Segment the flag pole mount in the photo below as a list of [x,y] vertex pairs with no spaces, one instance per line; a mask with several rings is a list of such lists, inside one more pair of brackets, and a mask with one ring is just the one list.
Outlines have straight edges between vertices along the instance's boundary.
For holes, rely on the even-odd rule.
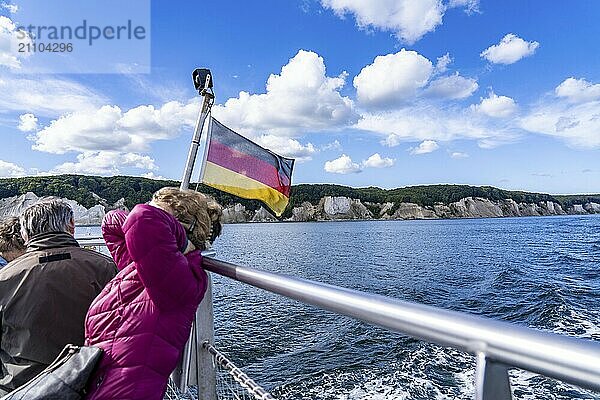
[[205,121],[213,105],[215,96],[213,90],[213,80],[211,70],[204,68],[197,68],[192,72],[192,77],[195,88],[203,99],[201,108],[196,123],[193,136],[184,171],[180,188],[183,189],[188,189],[196,160],[199,145]]

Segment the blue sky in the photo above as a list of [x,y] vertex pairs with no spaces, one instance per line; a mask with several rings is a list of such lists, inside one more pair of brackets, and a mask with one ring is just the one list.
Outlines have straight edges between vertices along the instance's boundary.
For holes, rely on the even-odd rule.
[[[353,186],[397,187],[417,184],[460,183],[553,193],[600,193],[600,53],[596,38],[600,37],[600,28],[593,17],[600,14],[600,4],[591,1],[551,2],[544,1],[408,0],[302,0],[246,2],[151,2],[150,74],[128,73],[136,69],[120,63],[111,74],[28,74],[26,70],[45,61],[36,55],[24,58],[11,52],[11,41],[27,12],[27,3],[16,0],[0,6],[0,136],[3,149],[0,158],[0,176],[70,173],[180,178],[199,104],[189,76],[195,67],[208,67],[215,73],[216,104],[212,114],[227,125],[279,153],[299,158],[294,175],[294,183],[335,183]],[[105,62],[114,61],[108,50],[100,55]]]

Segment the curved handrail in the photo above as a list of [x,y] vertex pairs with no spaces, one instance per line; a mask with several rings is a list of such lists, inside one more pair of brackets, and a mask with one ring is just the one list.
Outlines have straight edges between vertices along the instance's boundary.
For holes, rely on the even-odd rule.
[[[259,270],[205,257],[203,263],[205,269],[220,275],[327,310],[354,318],[423,340],[446,346],[450,346],[478,356],[478,361],[489,359],[488,367],[483,361],[484,369],[499,363],[527,370],[600,392],[600,344],[591,341],[540,331],[506,322],[399,300],[317,282]],[[487,371],[483,371],[480,379],[488,378]]]

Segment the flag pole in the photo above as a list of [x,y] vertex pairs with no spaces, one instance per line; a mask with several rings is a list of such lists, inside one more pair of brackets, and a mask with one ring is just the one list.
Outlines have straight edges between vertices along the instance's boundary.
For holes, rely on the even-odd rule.
[[[211,354],[202,350],[202,343],[207,342],[214,346],[214,322],[212,296],[212,281],[209,273],[207,275],[207,287],[204,297],[197,310],[192,325],[191,335],[186,344],[180,362],[171,377],[181,393],[187,393],[190,385],[196,384],[198,388],[198,397],[204,400],[217,400],[216,387],[216,373]],[[196,122],[194,133],[190,147],[180,188],[188,189],[193,171],[205,121],[210,112],[214,99],[212,75],[208,69],[196,69],[192,75],[195,87],[203,98],[201,109]]]
[[212,91],[212,77],[210,71],[206,69],[196,69],[193,75],[194,79],[194,83],[200,94],[203,98],[202,106],[196,122],[194,133],[190,147],[180,187],[182,189],[188,189],[196,160],[199,145],[205,121],[209,113],[214,101],[214,94]]
[[212,118],[210,111],[208,115],[209,119],[205,145],[202,158],[201,161],[199,175],[199,183],[202,183],[205,168],[207,160],[208,153],[212,132],[212,125],[213,127]]

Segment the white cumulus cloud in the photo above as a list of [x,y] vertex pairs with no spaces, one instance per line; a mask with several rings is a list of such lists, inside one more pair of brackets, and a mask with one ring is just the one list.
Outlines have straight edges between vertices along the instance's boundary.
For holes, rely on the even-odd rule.
[[154,172],[150,171],[151,172],[143,173],[141,176],[145,178],[156,180],[169,180],[169,179],[165,177],[160,175],[156,175]]
[[568,146],[579,149],[600,149],[600,98],[597,94],[597,89],[600,85],[577,79],[569,78],[561,83],[555,90],[557,98],[544,99],[518,121],[521,127],[527,131],[551,136],[563,140]]
[[342,146],[340,142],[338,140],[334,140],[333,142],[325,144],[326,145],[321,146],[320,150],[323,151],[328,151],[335,150],[340,151],[342,150]]
[[439,145],[435,141],[431,140],[426,140],[422,142],[415,148],[411,148],[411,154],[415,155],[431,153],[439,149]]
[[56,117],[67,113],[95,109],[109,102],[107,98],[83,85],[66,79],[44,76],[33,78],[26,78],[19,75],[4,76],[0,73],[0,109],[5,111],[24,112],[33,113],[38,116]]
[[466,153],[462,152],[452,152],[450,155],[451,158],[456,159],[462,159],[467,158],[470,156]]
[[324,165],[324,170],[329,173],[346,174],[356,173],[361,172],[361,168],[359,164],[352,161],[350,157],[343,153],[339,158],[330,161],[326,161]]
[[565,98],[571,102],[576,103],[591,101],[600,100],[600,84],[593,84],[583,79],[578,79],[571,77],[565,80],[554,90],[557,97]]
[[36,118],[34,114],[28,113],[27,114],[23,114],[19,116],[19,123],[17,127],[20,131],[27,132],[35,131],[38,127],[37,121],[38,122],[37,116]]
[[305,145],[294,139],[290,138],[282,137],[271,135],[264,135],[256,138],[256,142],[262,146],[276,153],[286,157],[294,158],[299,161],[306,161],[311,159],[313,154],[318,151],[312,143],[308,143]]
[[479,0],[451,0],[448,4],[448,8],[459,7],[464,8],[466,13],[468,14],[477,13],[480,11],[479,8]]
[[443,4],[441,0],[368,0],[321,0],[321,4],[325,8],[333,10],[336,15],[343,17],[347,14],[353,15],[360,29],[375,29],[393,32],[398,39],[412,45],[426,34],[435,30],[437,26],[441,25],[444,13],[447,8],[458,7],[464,8],[468,13],[478,11],[478,0],[451,0],[447,6]]
[[82,174],[105,175],[114,175],[120,173],[122,167],[131,167],[142,170],[154,170],[158,169],[154,161],[150,156],[133,153],[127,153],[115,151],[91,151],[82,153],[77,156],[77,162],[67,162],[57,166],[50,171],[52,174]]
[[488,98],[482,98],[480,104],[471,106],[473,109],[488,116],[496,118],[505,118],[515,114],[518,108],[513,98],[505,96],[497,96],[494,92],[490,92]]
[[17,13],[19,8],[18,6],[14,4],[6,3],[2,2],[1,4],[0,2],[0,9],[6,9],[9,13],[13,14]]
[[376,57],[373,63],[363,68],[359,74],[354,79],[353,83],[356,89],[359,102],[365,106],[386,108],[400,104],[415,95],[418,89],[426,86],[434,69],[431,61],[416,52],[403,49],[399,53]]
[[492,63],[497,64],[512,64],[526,57],[533,55],[540,44],[534,40],[529,42],[511,33],[505,36],[498,44],[490,46],[479,55]]
[[443,73],[447,71],[449,66],[452,62],[453,61],[448,52],[446,54],[438,58],[436,63],[435,70],[436,73]]
[[339,90],[345,85],[346,72],[336,77],[327,77],[323,58],[314,52],[301,50],[281,69],[280,75],[273,74],[268,78],[265,94],[251,94],[247,92],[240,92],[237,98],[230,98],[224,104],[213,107],[215,117],[236,131],[256,135],[260,133],[281,136],[300,136],[308,130],[312,131],[334,129],[351,123],[357,119],[352,102],[349,98],[341,95]]
[[159,108],[152,106],[139,106],[124,112],[117,106],[106,105],[99,108],[66,114],[55,120],[34,134],[29,138],[34,142],[33,149],[41,151],[58,154],[62,154],[67,152],[106,151],[147,152],[151,141],[171,139],[179,135],[183,127],[193,127],[199,108],[199,103],[195,99],[185,104],[175,101],[166,103]]
[[13,163],[7,162],[0,159],[0,178],[20,177],[25,175],[25,169]]
[[458,72],[449,76],[441,77],[431,82],[429,86],[426,90],[426,93],[431,96],[439,98],[454,99],[462,99],[470,96],[479,88],[477,81],[472,78],[467,78],[460,76]]
[[431,140],[445,142],[459,139],[476,140],[480,146],[492,147],[505,143],[513,143],[520,135],[520,130],[505,124],[503,120],[490,119],[486,116],[458,106],[441,107],[429,102],[418,102],[409,107],[383,112],[364,113],[355,128],[376,134],[382,138],[382,145],[393,147],[408,142]]
[[385,168],[393,166],[395,162],[395,160],[391,158],[382,158],[379,153],[375,153],[362,163],[364,168]]
[[[31,54],[27,52],[21,53],[17,51],[19,42],[26,44],[31,43],[31,39],[26,32],[18,30],[14,22],[9,18],[0,14],[0,67],[4,66],[14,70],[20,69],[22,60]],[[1,8],[5,8],[10,12],[18,10],[11,5],[3,4]]]

